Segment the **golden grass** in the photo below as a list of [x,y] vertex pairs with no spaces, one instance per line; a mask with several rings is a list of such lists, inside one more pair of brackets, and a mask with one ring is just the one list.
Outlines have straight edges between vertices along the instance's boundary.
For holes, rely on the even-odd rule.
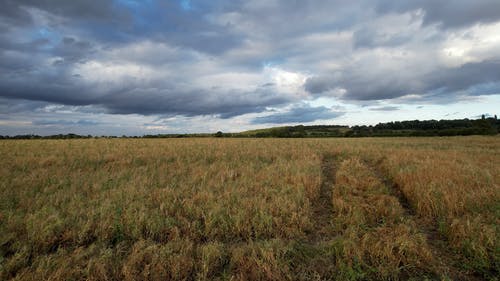
[[[447,240],[448,244],[462,259],[462,265],[487,276],[498,271],[500,267],[500,200],[500,155],[495,146],[489,147],[493,143],[487,142],[484,147],[479,144],[476,146],[472,145],[459,149],[434,150],[429,148],[420,150],[402,149],[394,153],[388,153],[381,164],[388,174],[400,188],[420,218],[427,224],[436,227]],[[493,140],[498,142],[498,138],[489,138],[488,141]]]
[[414,275],[430,275],[434,274],[432,266],[435,262],[428,247],[424,236],[418,232],[414,222],[409,218],[404,216],[403,208],[395,197],[390,195],[388,188],[380,179],[376,177],[373,171],[357,157],[353,157],[341,162],[336,175],[336,185],[333,193],[334,219],[338,229],[342,231],[342,235],[344,246],[343,261],[352,266],[356,263],[362,272],[368,272],[365,278],[382,279],[399,279]]
[[[4,162],[0,167],[0,279],[31,280],[317,280],[325,279],[348,280],[414,278],[443,278],[447,275],[436,263],[436,253],[430,250],[426,229],[437,229],[444,238],[443,242],[461,262],[460,267],[485,278],[493,278],[499,269],[500,142],[498,137],[449,138],[325,139],[117,139],[0,141],[0,153]],[[317,241],[310,234],[317,230],[313,211],[318,205],[322,176],[322,158],[326,155],[336,155],[337,164],[331,167],[337,181],[332,186],[330,233],[327,238]],[[374,168],[395,183],[411,207],[407,211]]]

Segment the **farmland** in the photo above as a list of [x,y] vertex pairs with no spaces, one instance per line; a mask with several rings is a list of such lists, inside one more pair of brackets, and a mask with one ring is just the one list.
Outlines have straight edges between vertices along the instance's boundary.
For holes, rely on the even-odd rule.
[[431,280],[496,280],[500,269],[500,141],[497,136],[471,136],[467,137],[421,138],[307,139],[236,139],[214,138],[162,139],[7,140],[0,141],[0,153],[3,163],[0,167],[0,280],[328,280],[392,280],[396,279]]

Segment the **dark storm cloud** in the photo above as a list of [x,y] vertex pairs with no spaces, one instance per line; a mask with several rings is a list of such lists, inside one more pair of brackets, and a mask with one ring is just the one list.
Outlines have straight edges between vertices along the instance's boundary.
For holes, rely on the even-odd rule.
[[[146,88],[141,84],[124,81],[122,85],[107,91],[99,88],[101,85],[93,85],[83,84],[78,77],[67,76],[63,77],[58,76],[59,72],[41,77],[35,75],[31,77],[27,76],[16,81],[0,81],[0,92],[2,96],[12,98],[21,98],[27,100],[36,101],[40,100],[57,104],[77,106],[94,105],[104,106],[109,113],[122,114],[141,114],[145,115],[162,114],[191,116],[204,115],[217,115],[223,118],[227,118],[253,112],[262,112],[266,106],[276,106],[285,104],[291,100],[287,97],[276,94],[273,89],[257,88],[247,92],[236,90],[225,92],[216,91],[209,89],[196,89],[190,90],[178,88],[173,84],[166,84],[161,82],[152,82],[151,87]],[[30,78],[31,83],[24,83],[26,78]]]
[[300,105],[293,108],[286,112],[275,113],[267,116],[253,118],[252,123],[255,124],[279,124],[292,123],[311,122],[319,120],[323,120],[332,119],[336,118],[345,114],[345,112],[335,111],[323,106],[317,107],[312,107],[308,105]]
[[[472,89],[472,87],[479,86],[485,83],[500,83],[500,60],[495,61],[486,61],[474,63],[469,63],[462,65],[459,67],[445,70],[441,69],[430,74],[426,79],[429,83],[426,89],[428,91],[432,90],[443,89],[448,92]],[[500,87],[498,87],[491,92],[481,92],[479,93],[471,91],[469,93],[475,95],[480,94],[496,94],[500,93]]]
[[399,110],[399,107],[395,106],[381,106],[383,107],[378,107],[370,108],[370,110],[375,111],[394,111]]
[[15,99],[10,99],[0,98],[0,114],[7,114],[23,112],[32,112],[45,106],[48,105],[46,102],[36,101],[21,100]]
[[408,34],[380,34],[376,30],[369,28],[363,28],[354,32],[353,37],[353,46],[356,48],[371,48],[383,46],[395,46],[403,44],[411,39],[411,36]]
[[64,37],[58,45],[54,47],[54,52],[63,59],[56,61],[56,63],[72,62],[76,62],[83,59],[87,58],[93,51],[93,47],[91,42],[79,40],[75,38],[71,37]]
[[321,96],[325,92],[338,88],[346,90],[346,93],[339,97],[346,100],[359,100],[363,101],[392,99],[412,93],[411,90],[404,80],[400,80],[396,77],[360,76],[354,73],[345,72],[341,78],[330,76],[310,77],[305,84],[305,89],[317,96]]
[[477,95],[496,94],[500,93],[500,61],[485,61],[474,63],[468,63],[458,67],[452,68],[439,68],[427,74],[420,76],[404,75],[404,70],[398,73],[394,73],[380,72],[373,75],[358,73],[363,69],[347,69],[340,75],[313,77],[309,78],[305,84],[305,89],[310,92],[317,95],[336,88],[341,88],[347,91],[341,98],[348,100],[382,100],[396,98],[412,94],[427,96],[445,95],[451,103],[455,94],[460,94]]
[[307,91],[313,94],[321,94],[328,91],[333,89],[341,85],[337,84],[333,77],[319,76],[315,76],[307,79],[305,84],[304,86],[306,91]]
[[377,9],[379,13],[398,12],[405,12],[418,10],[422,10],[424,14],[423,23],[427,25],[432,24],[438,24],[445,28],[452,28],[461,27],[478,23],[488,23],[500,20],[500,1],[494,0],[478,0],[474,1],[464,0],[411,0],[407,1],[378,1]]
[[111,19],[121,15],[114,5],[112,0],[88,1],[86,0],[74,0],[70,1],[62,0],[3,0],[0,15],[1,16],[16,23],[23,23],[27,24],[32,22],[32,18],[28,10],[31,8],[35,8],[56,15],[65,17],[69,19]]
[[100,123],[95,121],[89,120],[79,120],[75,121],[63,120],[35,120],[37,121],[32,121],[32,124],[38,126],[94,126],[100,124]]
[[13,0],[6,0],[2,2],[2,7],[0,10],[0,16],[2,19],[0,26],[3,26],[4,29],[12,25],[22,25],[26,24],[31,23],[31,18],[28,12],[20,7],[19,1]]
[[234,92],[228,93],[212,92],[202,89],[190,91],[172,90],[166,89],[163,91],[152,90],[148,92],[141,90],[133,90],[125,91],[104,97],[101,102],[109,109],[111,113],[124,114],[137,113],[145,115],[159,114],[182,115],[186,116],[209,115],[217,115],[223,119],[253,112],[260,112],[264,110],[266,106],[279,105],[286,104],[290,100],[278,96],[271,92],[256,90],[252,92]]
[[212,24],[205,19],[206,15],[217,6],[214,0],[214,6],[202,6],[206,9],[194,9],[190,11],[183,10],[179,1],[150,1],[146,2],[133,0],[109,0],[97,1],[77,0],[73,1],[59,0],[6,0],[5,8],[0,13],[0,22],[7,27],[14,27],[20,24],[28,25],[34,23],[34,16],[42,12],[47,25],[40,27],[60,30],[70,26],[73,31],[83,36],[91,37],[105,45],[122,44],[130,41],[146,38],[158,40],[166,40],[173,44],[215,54],[234,46],[240,43],[241,38],[229,32],[227,27]]

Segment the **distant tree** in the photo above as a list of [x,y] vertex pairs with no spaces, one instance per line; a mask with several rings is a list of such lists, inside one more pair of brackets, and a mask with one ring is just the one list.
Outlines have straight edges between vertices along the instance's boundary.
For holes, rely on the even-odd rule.
[[219,131],[215,134],[215,137],[223,137],[223,132]]

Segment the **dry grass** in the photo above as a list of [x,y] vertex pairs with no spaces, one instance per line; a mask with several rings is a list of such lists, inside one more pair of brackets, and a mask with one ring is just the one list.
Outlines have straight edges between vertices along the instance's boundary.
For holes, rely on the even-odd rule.
[[492,277],[497,274],[500,267],[500,193],[500,160],[498,146],[492,140],[498,144],[498,138],[490,138],[481,143],[470,142],[457,149],[450,148],[439,150],[427,148],[418,150],[404,149],[391,153],[387,153],[382,162],[382,166],[387,173],[399,187],[424,224],[435,228],[446,238],[448,246],[461,258],[460,265],[488,277]]
[[366,274],[364,278],[377,280],[384,279],[399,279],[411,276],[430,276],[435,275],[433,266],[435,262],[429,249],[424,236],[420,234],[411,218],[405,217],[403,208],[395,197],[391,195],[386,185],[376,177],[373,171],[357,157],[352,157],[342,162],[337,172],[337,183],[333,195],[333,204],[335,212],[334,222],[341,233],[344,244],[342,262],[347,262],[352,268],[355,263],[359,271]]
[[[33,280],[317,280],[326,279],[349,280],[414,278],[445,278],[447,274],[437,264],[426,229],[437,229],[444,238],[443,242],[461,262],[460,266],[482,278],[493,278],[499,271],[500,165],[500,143],[498,137],[466,137],[462,138],[380,139],[129,139],[0,141],[0,151],[4,164],[0,166],[0,279]],[[337,176],[331,187],[333,193],[328,240],[310,241],[310,233],[317,230],[313,216],[319,200],[322,176],[322,159],[325,154],[337,156],[337,169],[330,171]],[[367,163],[377,163],[384,176],[393,181],[410,204],[410,211],[402,205],[391,189]]]

